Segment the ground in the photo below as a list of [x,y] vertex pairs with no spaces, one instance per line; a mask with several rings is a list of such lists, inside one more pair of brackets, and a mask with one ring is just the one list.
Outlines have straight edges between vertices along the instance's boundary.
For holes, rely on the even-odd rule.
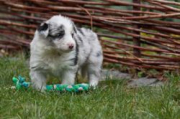
[[103,119],[154,119],[180,119],[180,96],[179,83],[180,77],[168,74],[169,82],[161,86],[156,87],[152,87],[148,86],[144,87],[129,88],[127,85],[128,80],[109,80],[101,82],[98,89],[90,91],[86,93],[77,94],[69,93],[61,93],[55,92],[41,93],[34,90],[24,90],[18,91],[8,88],[13,85],[11,79],[14,76],[22,75],[28,77],[29,70],[22,55],[14,58],[0,58],[0,119],[23,119],[27,118],[32,119],[71,119],[79,119],[83,118],[92,119],[96,118]]

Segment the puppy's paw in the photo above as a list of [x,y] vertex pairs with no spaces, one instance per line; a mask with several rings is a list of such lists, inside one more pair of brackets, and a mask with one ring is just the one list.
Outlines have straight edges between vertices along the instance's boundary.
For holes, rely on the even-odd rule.
[[32,83],[32,88],[38,90],[36,91],[45,92],[46,88],[46,86],[44,85],[38,85],[34,83]]
[[97,80],[95,81],[90,81],[90,86],[92,89],[96,89],[98,86],[98,81]]

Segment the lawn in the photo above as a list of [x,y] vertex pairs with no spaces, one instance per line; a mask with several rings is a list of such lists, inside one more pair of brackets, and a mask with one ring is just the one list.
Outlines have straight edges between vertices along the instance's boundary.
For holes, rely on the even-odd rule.
[[101,119],[180,119],[180,99],[179,80],[178,76],[171,75],[169,74],[170,81],[161,87],[152,87],[130,88],[126,88],[127,81],[117,81],[119,80],[101,82],[98,89],[85,93],[78,94],[68,93],[61,93],[55,92],[41,93],[33,90],[17,91],[8,88],[13,84],[11,80],[13,76],[17,76],[20,74],[24,76],[28,77],[29,70],[23,56],[19,56],[12,58],[0,58],[0,119],[64,119],[96,119],[94,118]]

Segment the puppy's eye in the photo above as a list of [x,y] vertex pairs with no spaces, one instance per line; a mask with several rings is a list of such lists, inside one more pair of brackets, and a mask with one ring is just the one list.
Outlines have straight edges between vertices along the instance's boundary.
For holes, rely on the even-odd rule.
[[56,33],[56,37],[61,38],[63,37],[65,33],[64,32],[63,30],[62,32],[61,32],[57,34]]
[[55,36],[59,37],[62,36],[62,33],[59,33]]

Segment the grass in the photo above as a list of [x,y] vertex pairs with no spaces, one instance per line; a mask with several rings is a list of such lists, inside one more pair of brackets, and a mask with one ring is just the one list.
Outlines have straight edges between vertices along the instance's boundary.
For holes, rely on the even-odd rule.
[[61,94],[56,92],[42,93],[38,92],[34,90],[24,90],[18,91],[7,88],[12,85],[11,77],[20,75],[28,77],[29,70],[22,55],[14,58],[0,58],[0,119],[64,119],[103,119],[165,119],[180,119],[180,100],[179,79],[180,77],[172,75],[167,75],[170,79],[170,83],[165,84],[165,86],[160,87],[156,87],[127,88],[126,81],[116,81],[118,80],[111,81],[101,82],[99,88],[93,91],[88,92],[80,94],[66,93]]

